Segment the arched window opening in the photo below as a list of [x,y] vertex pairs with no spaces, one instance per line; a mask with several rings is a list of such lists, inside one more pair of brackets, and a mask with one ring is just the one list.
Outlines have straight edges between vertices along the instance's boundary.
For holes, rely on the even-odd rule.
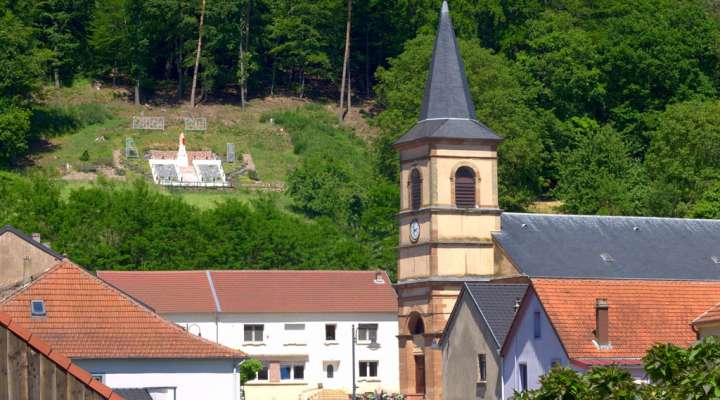
[[334,367],[332,364],[328,364],[326,367],[326,374],[327,378],[333,378],[334,376]]
[[476,187],[475,172],[469,167],[459,167],[455,174],[455,203],[458,208],[472,208],[476,207]]
[[413,312],[410,316],[408,324],[409,331],[411,335],[419,335],[424,334],[424,323],[419,313]]
[[422,182],[421,175],[418,169],[413,169],[411,173],[411,205],[412,209],[420,209],[422,202]]

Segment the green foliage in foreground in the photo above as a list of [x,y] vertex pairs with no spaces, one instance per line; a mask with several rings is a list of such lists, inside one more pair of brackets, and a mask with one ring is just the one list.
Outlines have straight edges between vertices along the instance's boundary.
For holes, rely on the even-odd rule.
[[245,385],[248,381],[252,380],[256,377],[258,372],[263,368],[262,362],[256,359],[248,359],[243,362],[240,366],[240,379],[241,385]]
[[720,341],[712,336],[695,343],[687,349],[668,344],[659,344],[652,347],[643,359],[645,371],[651,383],[645,384],[637,384],[628,372],[616,366],[596,367],[584,374],[580,374],[569,368],[554,367],[550,373],[541,378],[541,388],[521,393],[516,393],[515,399],[522,400],[592,400],[601,399],[624,400],[677,399],[694,400],[707,400],[720,398]]
[[384,267],[373,254],[371,246],[358,242],[334,222],[325,218],[309,221],[281,210],[270,197],[246,203],[230,199],[209,210],[200,210],[176,198],[154,191],[142,180],[129,187],[119,187],[106,183],[71,191],[67,198],[62,198],[56,184],[44,177],[27,178],[0,172],[0,225],[11,224],[24,231],[42,233],[57,251],[70,255],[73,260],[90,269],[116,269],[129,270],[215,268],[240,269],[367,269]]

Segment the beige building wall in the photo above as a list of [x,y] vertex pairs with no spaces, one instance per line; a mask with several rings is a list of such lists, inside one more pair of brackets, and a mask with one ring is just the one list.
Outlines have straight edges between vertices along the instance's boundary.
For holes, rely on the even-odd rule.
[[58,263],[61,259],[53,255],[49,252],[45,251],[10,231],[6,231],[0,235],[0,292],[6,288],[14,286],[30,279]]
[[[445,400],[496,399],[500,399],[502,395],[502,385],[498,352],[492,334],[484,323],[480,314],[472,304],[472,301],[466,293],[459,301],[458,310],[454,320],[442,346],[443,366],[443,392]],[[486,381],[479,380],[478,371],[478,354],[486,354]]]

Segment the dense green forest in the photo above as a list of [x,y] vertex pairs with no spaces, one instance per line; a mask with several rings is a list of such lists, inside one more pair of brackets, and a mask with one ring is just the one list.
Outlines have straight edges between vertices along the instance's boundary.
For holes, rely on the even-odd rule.
[[[392,142],[410,128],[418,116],[441,0],[8,0],[0,0],[0,166],[16,171],[39,140],[56,133],[55,123],[84,123],[84,117],[50,112],[43,105],[44,87],[67,86],[82,78],[132,88],[128,102],[169,104],[190,101],[198,53],[197,102],[241,103],[245,92],[250,99],[280,94],[336,103],[340,96],[349,2],[352,6],[349,73],[354,101],[367,100],[374,104],[365,117],[380,133],[366,146],[313,108],[274,116],[290,133],[301,164],[289,174],[287,194],[297,215],[283,213],[269,198],[250,205],[231,202],[203,212],[147,191],[141,184],[129,190],[106,185],[80,190],[63,199],[47,178],[6,174],[0,189],[3,204],[16,204],[0,212],[0,222],[12,222],[25,229],[42,231],[61,249],[90,266],[159,267],[176,259],[163,242],[151,249],[143,247],[150,235],[165,234],[169,243],[176,231],[194,227],[204,236],[233,237],[232,225],[212,227],[233,215],[243,216],[239,224],[256,227],[256,247],[234,245],[228,254],[202,240],[180,238],[196,256],[182,265],[332,267],[393,268],[398,164]],[[509,210],[526,210],[535,200],[560,199],[562,212],[720,218],[720,1],[711,0],[451,0],[450,6],[479,119],[506,139],[499,148],[501,206]],[[136,231],[117,231],[111,216],[133,200],[149,211],[138,216]],[[169,208],[189,217],[188,226],[178,226],[163,214]],[[144,218],[152,218],[158,231],[141,234]],[[107,217],[92,218],[95,208],[107,210]],[[316,135],[331,139],[319,142],[306,139]],[[201,53],[196,52],[201,32]]]

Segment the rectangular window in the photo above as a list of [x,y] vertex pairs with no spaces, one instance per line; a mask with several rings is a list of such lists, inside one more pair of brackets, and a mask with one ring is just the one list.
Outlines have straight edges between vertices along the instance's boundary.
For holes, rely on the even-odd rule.
[[336,325],[334,324],[326,324],[325,327],[325,340],[328,341],[335,341],[336,339]]
[[296,331],[301,331],[305,329],[305,324],[285,324],[285,330]]
[[43,300],[32,300],[31,303],[31,315],[34,316],[45,316],[46,314],[45,304]]
[[357,340],[361,342],[376,342],[377,338],[378,324],[359,324],[358,331],[358,335]]
[[260,325],[256,324],[253,325],[249,324],[244,324],[244,342],[263,342],[263,337],[264,325]]
[[290,380],[292,375],[292,367],[289,365],[282,365],[280,369],[280,376],[281,380]]
[[486,371],[487,373],[486,366],[486,355],[484,354],[478,354],[478,382],[484,382],[487,380]]
[[296,380],[303,380],[304,378],[304,365],[294,365],[293,368],[293,379]]
[[520,386],[520,391],[524,391],[528,390],[528,383],[527,366],[525,363],[521,363],[520,365],[519,363]]
[[533,319],[534,327],[534,338],[539,339],[537,338],[541,338],[541,314],[539,311],[535,311],[537,312],[534,312],[534,321]]
[[304,380],[304,372],[305,364],[284,364],[280,366],[280,380]]
[[268,381],[269,377],[269,368],[267,365],[263,364],[263,366],[261,370],[257,372],[256,380],[261,381]]
[[359,361],[359,377],[378,377],[378,361]]

